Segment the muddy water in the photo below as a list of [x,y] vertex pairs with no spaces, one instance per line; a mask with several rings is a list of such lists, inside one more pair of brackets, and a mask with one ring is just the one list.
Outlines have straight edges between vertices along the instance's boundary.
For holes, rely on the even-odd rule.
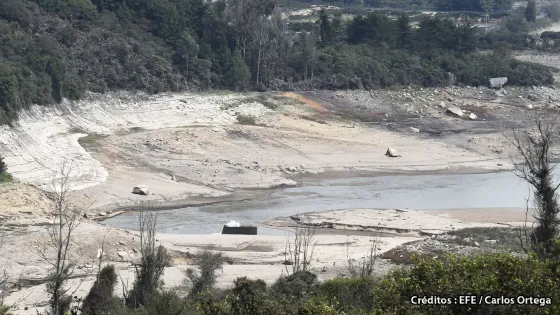
[[[263,221],[311,211],[323,211],[346,208],[374,208],[446,209],[504,207],[524,207],[526,198],[529,194],[527,185],[510,172],[500,173],[452,175],[412,175],[384,176],[321,180],[303,180],[301,187],[290,188],[276,191],[264,198],[248,201],[227,203],[158,212],[158,232],[163,233],[190,234],[203,234],[220,233],[223,225],[233,220],[237,221],[244,225],[259,225],[259,234],[284,234],[284,232],[262,227]],[[109,219],[105,223],[111,226],[133,230],[137,229],[138,219],[136,214],[128,214]]]

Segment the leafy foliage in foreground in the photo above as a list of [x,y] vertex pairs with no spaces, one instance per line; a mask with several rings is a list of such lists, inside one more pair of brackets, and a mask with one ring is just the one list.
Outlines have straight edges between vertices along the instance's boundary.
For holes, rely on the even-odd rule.
[[[232,289],[224,291],[210,289],[193,297],[182,297],[173,291],[155,291],[145,306],[138,308],[128,308],[123,305],[116,305],[108,313],[118,315],[138,314],[225,315],[303,315],[398,314],[557,314],[560,310],[560,264],[558,259],[543,262],[533,257],[524,258],[505,254],[488,254],[470,257],[462,256],[449,256],[438,259],[427,258],[415,259],[410,268],[399,268],[382,277],[339,278],[317,283],[316,276],[308,272],[302,272],[278,279],[273,285],[269,286],[262,280],[244,277],[236,279]],[[460,305],[453,303],[437,306],[429,305],[416,305],[411,302],[411,296],[426,297],[436,296],[454,299],[462,295],[504,297],[511,303],[504,305],[479,304]],[[521,305],[518,296],[541,298]]]

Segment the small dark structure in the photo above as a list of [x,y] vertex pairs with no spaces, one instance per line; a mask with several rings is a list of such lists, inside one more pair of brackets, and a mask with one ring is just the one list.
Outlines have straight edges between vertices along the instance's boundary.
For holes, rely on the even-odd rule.
[[222,232],[222,234],[228,234],[249,235],[257,235],[257,227],[255,226],[246,226],[232,227],[225,225],[224,226]]

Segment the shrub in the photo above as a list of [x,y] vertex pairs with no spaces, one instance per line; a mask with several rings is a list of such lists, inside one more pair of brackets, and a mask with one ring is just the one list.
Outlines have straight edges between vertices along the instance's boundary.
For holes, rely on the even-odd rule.
[[12,177],[11,176],[7,171],[7,166],[3,160],[3,159],[0,155],[0,183],[3,182],[8,182],[12,181]]
[[82,314],[89,315],[100,315],[108,312],[111,308],[113,301],[113,293],[114,287],[117,281],[117,276],[115,272],[115,267],[112,265],[108,265],[101,270],[96,281],[94,283],[88,294],[85,298],[82,305]]
[[300,271],[288,276],[282,276],[271,286],[270,290],[271,296],[277,299],[294,299],[297,301],[303,301],[316,294],[319,288],[319,283],[316,275],[308,271]]
[[[394,271],[382,279],[373,291],[373,301],[376,311],[383,313],[430,314],[457,314],[461,313],[478,314],[557,314],[560,310],[560,283],[559,275],[552,270],[550,262],[541,262],[532,257],[522,258],[506,254],[491,254],[472,257],[449,256],[440,260],[436,260],[428,258],[416,259],[412,267],[407,270],[403,269]],[[479,296],[486,296],[516,298],[520,296],[529,297],[549,297],[552,304],[543,306],[533,305],[520,305],[515,299],[514,304],[504,305],[492,305],[481,303],[466,305],[451,304],[435,306],[423,305],[414,305],[410,302],[412,296],[428,297],[432,296],[447,297],[452,299],[465,294]]]
[[326,281],[321,285],[320,294],[328,303],[333,304],[338,303],[339,309],[348,312],[354,312],[360,310],[372,311],[374,303],[373,291],[376,282],[374,278],[370,277],[360,277],[358,278],[338,278]]
[[256,121],[254,116],[248,115],[244,115],[241,114],[237,115],[237,120],[239,124],[246,125],[256,125]]
[[204,249],[195,259],[196,270],[191,268],[184,270],[184,273],[187,278],[190,285],[191,285],[190,292],[191,295],[196,296],[205,291],[211,290],[215,284],[217,276],[216,274],[217,270],[221,269],[226,259],[226,257],[220,252],[214,252]]
[[263,280],[259,279],[255,280],[249,279],[246,277],[239,277],[234,282],[234,287],[231,292],[230,303],[230,310],[229,314],[234,315],[244,315],[249,314],[253,315],[270,314],[269,307],[267,307],[266,284]]

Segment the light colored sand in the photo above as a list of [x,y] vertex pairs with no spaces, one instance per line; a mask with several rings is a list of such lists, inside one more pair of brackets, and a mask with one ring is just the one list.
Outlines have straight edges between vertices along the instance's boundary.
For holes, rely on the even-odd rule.
[[[316,213],[306,213],[295,216],[303,223],[309,225],[332,228],[342,230],[360,230],[381,231],[401,233],[440,234],[451,230],[474,227],[497,227],[502,226],[493,220],[487,221],[466,221],[458,216],[454,216],[452,211],[433,213],[429,211],[422,211],[406,209],[380,210],[372,209],[345,209],[333,211]],[[465,213],[469,211],[463,211],[463,217],[469,217]]]

